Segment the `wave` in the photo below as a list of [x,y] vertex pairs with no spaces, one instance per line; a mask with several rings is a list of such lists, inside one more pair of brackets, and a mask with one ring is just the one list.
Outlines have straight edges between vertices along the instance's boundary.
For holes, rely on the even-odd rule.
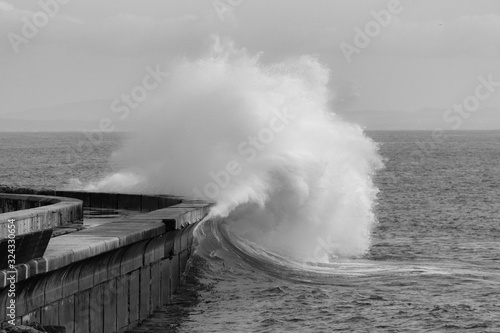
[[194,257],[201,258],[208,267],[201,267],[202,276],[217,278],[224,276],[232,280],[239,276],[250,279],[255,279],[260,275],[271,276],[280,280],[317,285],[329,285],[339,283],[347,278],[357,278],[361,283],[373,280],[394,281],[400,281],[401,277],[419,276],[423,275],[450,278],[454,275],[466,275],[471,277],[473,272],[455,266],[449,263],[443,262],[438,265],[434,263],[407,261],[395,261],[373,260],[368,255],[362,258],[333,258],[327,263],[304,261],[284,253],[278,253],[258,243],[250,241],[235,234],[231,222],[225,219],[204,220],[197,226],[194,232],[196,240],[196,249]]
[[224,219],[232,235],[267,250],[256,255],[274,255],[306,262],[326,262],[334,258],[360,257],[369,249],[371,229],[376,221],[373,211],[377,190],[372,181],[373,174],[382,167],[376,144],[364,134],[360,127],[344,121],[331,110],[333,95],[328,86],[330,71],[311,55],[269,64],[263,63],[261,54],[251,55],[244,49],[238,49],[230,42],[215,38],[209,53],[200,59],[183,59],[172,64],[168,77],[137,126],[133,139],[113,155],[113,162],[125,166],[122,171],[87,185],[88,190],[113,190],[149,193],[169,193],[206,199],[216,202],[207,219]]

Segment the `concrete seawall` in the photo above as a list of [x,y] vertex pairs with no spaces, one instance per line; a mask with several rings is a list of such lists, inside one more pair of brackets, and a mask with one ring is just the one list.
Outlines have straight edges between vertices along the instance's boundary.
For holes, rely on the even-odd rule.
[[83,216],[82,201],[76,199],[61,197],[37,195],[7,194],[0,193],[0,233],[0,239],[8,237],[8,231],[7,224],[10,219],[15,219],[16,235],[21,235],[36,231],[53,228],[59,226],[81,220]]
[[0,214],[5,213],[21,210],[36,208],[52,204],[58,202],[54,200],[48,199],[42,196],[18,195],[8,195],[0,193]]
[[[192,249],[194,225],[208,213],[209,203],[179,197],[125,194],[58,191],[40,191],[36,195],[49,195],[53,198],[59,196],[78,199],[87,207],[134,210],[142,213],[87,229],[52,238],[43,257],[16,264],[15,269],[0,271],[0,323],[7,324],[13,317],[7,306],[9,302],[10,277],[16,275],[14,322],[18,325],[36,321],[43,325],[55,325],[64,326],[67,332],[123,332],[134,327],[149,316],[158,307],[169,302],[172,294],[179,285]],[[24,211],[17,211],[6,214],[20,213]]]

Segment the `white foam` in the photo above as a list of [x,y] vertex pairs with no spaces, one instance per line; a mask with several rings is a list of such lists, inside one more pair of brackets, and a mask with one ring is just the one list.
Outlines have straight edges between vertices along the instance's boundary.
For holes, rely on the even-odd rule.
[[[128,166],[118,175],[113,175],[90,185],[89,189],[158,192],[192,196],[198,193],[217,202],[210,216],[226,217],[232,221],[233,232],[275,250],[319,261],[332,256],[340,257],[361,255],[369,248],[370,232],[375,219],[372,209],[377,191],[372,182],[371,176],[381,165],[376,145],[364,135],[360,127],[343,121],[331,111],[331,94],[328,87],[329,71],[314,58],[306,56],[270,65],[261,64],[258,57],[216,40],[210,54],[200,59],[179,61],[171,69],[163,90],[156,96],[155,107],[151,107],[137,126],[135,138],[113,156],[117,163]],[[229,163],[238,166],[239,174],[229,175]],[[217,185],[213,174],[219,175],[219,182],[228,184]],[[252,138],[256,138],[258,146],[252,144]]]

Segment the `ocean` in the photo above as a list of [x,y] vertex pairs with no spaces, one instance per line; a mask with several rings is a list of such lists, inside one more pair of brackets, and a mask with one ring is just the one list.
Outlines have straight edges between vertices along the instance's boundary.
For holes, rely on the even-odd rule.
[[[164,307],[133,332],[500,332],[500,131],[448,132],[445,138],[436,138],[431,132],[377,131],[367,133],[378,145],[386,167],[377,172],[374,181],[379,191],[374,209],[377,222],[371,229],[369,249],[364,254],[350,257],[330,256],[327,262],[300,261],[245,238],[245,234],[229,219],[214,219],[203,222],[196,229],[196,250],[190,261],[184,285],[172,304]],[[81,133],[0,133],[0,184],[41,188],[75,188],[119,170],[122,166],[110,157],[123,145],[128,135],[109,132],[86,152],[84,157],[75,163],[74,152],[85,139]],[[317,238],[316,251],[328,254],[328,239]]]

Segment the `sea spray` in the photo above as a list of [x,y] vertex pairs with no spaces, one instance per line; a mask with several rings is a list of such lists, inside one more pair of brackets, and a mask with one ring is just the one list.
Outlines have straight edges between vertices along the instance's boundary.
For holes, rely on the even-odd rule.
[[[351,257],[363,254],[369,248],[371,227],[375,221],[373,208],[377,191],[372,182],[372,176],[382,165],[375,143],[365,136],[359,126],[345,122],[332,112],[328,84],[329,71],[314,58],[306,56],[269,65],[260,64],[259,55],[251,56],[244,50],[237,50],[230,42],[222,43],[217,38],[209,55],[197,60],[184,59],[172,65],[162,91],[156,97],[155,103],[136,125],[137,131],[124,147],[113,155],[114,162],[127,166],[123,171],[86,186],[88,190],[113,190],[197,196],[216,202],[209,217],[222,217],[230,222],[231,231],[239,236],[272,250],[302,259],[326,260],[330,257]],[[319,256],[318,246],[324,255]]]

